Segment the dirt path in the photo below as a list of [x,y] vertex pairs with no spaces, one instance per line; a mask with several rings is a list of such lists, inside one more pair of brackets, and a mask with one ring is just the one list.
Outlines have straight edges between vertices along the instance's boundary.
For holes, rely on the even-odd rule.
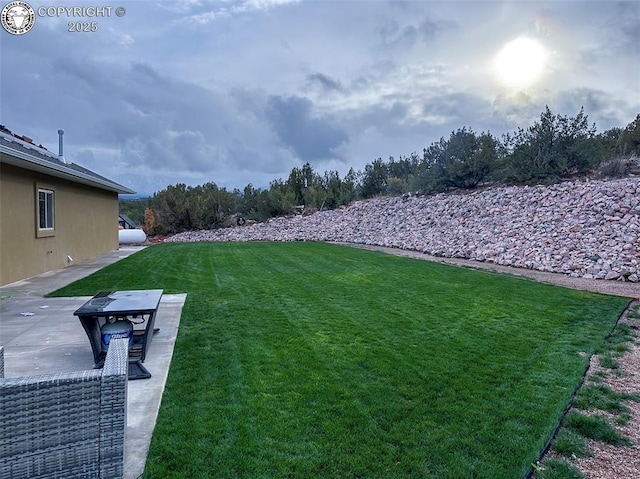
[[552,284],[569,288],[589,291],[631,298],[638,300],[640,296],[640,283],[601,280],[578,278],[573,278],[567,275],[498,265],[496,264],[462,259],[434,257],[417,251],[403,250],[395,248],[357,244],[347,244],[345,245],[371,250],[379,251],[394,255],[414,258],[424,260],[486,270],[529,278],[540,282]]

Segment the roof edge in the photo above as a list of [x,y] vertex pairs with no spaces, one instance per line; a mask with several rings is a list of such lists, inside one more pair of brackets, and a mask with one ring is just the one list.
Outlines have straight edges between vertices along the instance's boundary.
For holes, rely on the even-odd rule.
[[[51,160],[46,160],[25,152],[0,143],[0,152],[6,155],[10,158],[15,158],[15,161],[9,161],[2,155],[0,162],[9,164],[29,170],[41,172],[56,177],[118,193],[119,194],[135,194],[135,191],[106,178],[90,175],[81,171],[76,170],[60,162],[52,156]],[[8,142],[23,143],[17,138],[8,138],[4,135],[0,135]],[[44,156],[48,156],[52,154],[46,150],[38,153]],[[24,142],[24,146],[33,149],[34,145]]]

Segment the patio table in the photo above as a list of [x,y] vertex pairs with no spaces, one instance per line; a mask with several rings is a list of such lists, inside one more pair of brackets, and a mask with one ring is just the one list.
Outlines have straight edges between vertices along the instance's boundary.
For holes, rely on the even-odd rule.
[[89,339],[93,352],[95,368],[99,368],[103,365],[106,352],[101,343],[101,328],[111,319],[131,321],[133,328],[133,344],[130,348],[129,355],[129,379],[144,379],[152,376],[143,365],[153,334],[159,330],[154,327],[155,318],[163,290],[132,290],[128,291],[102,292],[97,294],[78,309],[74,313],[79,319]]

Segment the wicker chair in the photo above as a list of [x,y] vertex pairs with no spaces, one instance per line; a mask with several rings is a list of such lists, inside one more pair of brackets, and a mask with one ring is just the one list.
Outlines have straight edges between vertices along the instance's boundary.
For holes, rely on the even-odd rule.
[[15,378],[4,378],[4,350],[0,348],[0,426],[0,479],[41,478],[102,478],[121,478],[123,474],[126,419],[128,361],[128,339],[115,339],[110,343],[103,369]]

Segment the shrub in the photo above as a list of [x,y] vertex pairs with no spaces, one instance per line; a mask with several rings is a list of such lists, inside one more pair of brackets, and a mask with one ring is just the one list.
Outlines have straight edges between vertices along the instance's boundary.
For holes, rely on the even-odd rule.
[[550,183],[556,181],[565,176],[588,171],[595,161],[594,152],[597,146],[594,142],[596,129],[595,125],[589,126],[587,117],[582,108],[575,118],[553,114],[547,105],[545,110],[540,116],[540,121],[526,129],[519,128],[514,135],[505,135],[504,142],[508,152],[504,172],[507,181],[526,182],[543,182]]
[[428,167],[431,185],[432,189],[436,191],[440,189],[451,188],[462,188],[471,189],[476,187],[493,171],[498,159],[499,142],[489,133],[476,134],[472,129],[465,127],[452,132],[448,140],[441,138],[439,142],[432,143],[430,147],[424,151],[424,160]]
[[152,237],[158,235],[157,228],[157,223],[156,216],[153,210],[149,208],[145,208],[144,214],[143,229],[146,235]]
[[596,177],[603,178],[609,178],[624,177],[634,173],[640,172],[640,160],[634,157],[628,158],[617,157],[600,164],[595,170]]

